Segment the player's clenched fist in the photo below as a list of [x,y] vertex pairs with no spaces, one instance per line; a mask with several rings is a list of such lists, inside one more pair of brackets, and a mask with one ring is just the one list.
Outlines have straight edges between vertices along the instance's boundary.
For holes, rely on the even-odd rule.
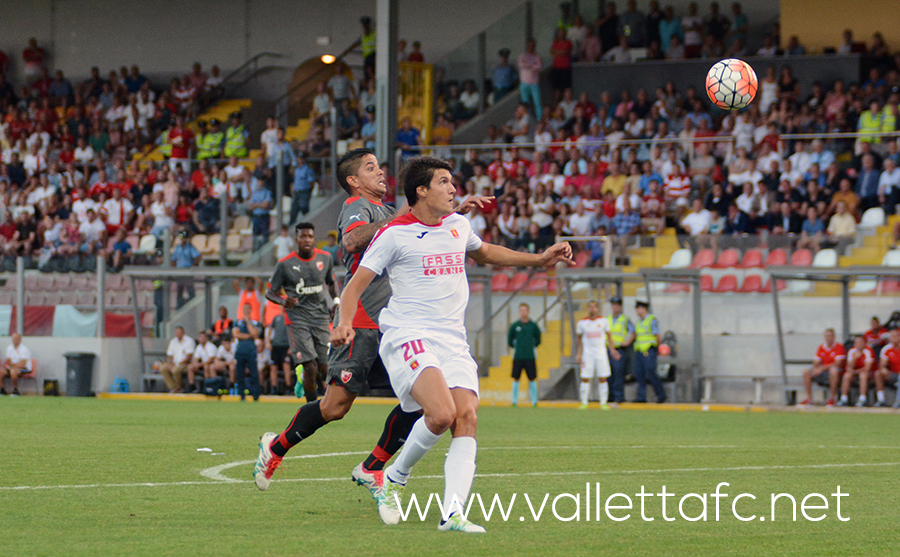
[[333,346],[340,346],[351,343],[355,335],[353,328],[345,325],[339,325],[333,329],[330,335],[330,341]]

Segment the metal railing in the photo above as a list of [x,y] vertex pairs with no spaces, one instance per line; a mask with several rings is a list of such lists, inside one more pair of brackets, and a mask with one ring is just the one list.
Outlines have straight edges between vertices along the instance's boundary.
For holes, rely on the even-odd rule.
[[[283,53],[261,52],[250,58],[224,78],[221,85],[222,89],[226,91],[226,96],[230,92],[251,80],[261,71],[266,67],[260,68],[259,63],[260,59],[265,58],[281,59],[289,57]],[[247,70],[251,70],[247,76],[241,75]],[[241,81],[235,84],[235,82],[240,79]]]

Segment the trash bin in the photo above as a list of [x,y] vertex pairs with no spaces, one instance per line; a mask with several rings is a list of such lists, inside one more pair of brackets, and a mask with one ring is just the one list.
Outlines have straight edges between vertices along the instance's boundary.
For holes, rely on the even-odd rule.
[[71,352],[63,354],[67,360],[66,369],[66,396],[92,396],[92,389],[91,391],[93,365],[97,354],[78,352]]

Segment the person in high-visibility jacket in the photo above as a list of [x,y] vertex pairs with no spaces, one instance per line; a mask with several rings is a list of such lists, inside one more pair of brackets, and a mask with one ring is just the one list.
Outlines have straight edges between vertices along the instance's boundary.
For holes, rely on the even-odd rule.
[[633,355],[633,343],[635,339],[635,325],[623,312],[622,299],[615,295],[610,301],[611,314],[607,318],[609,322],[613,347],[622,355],[620,359],[610,358],[612,377],[611,393],[613,402],[624,402],[624,379]]
[[208,159],[209,156],[205,146],[205,138],[208,133],[208,123],[204,120],[199,120],[197,124],[198,126],[198,131],[195,136],[194,141],[196,149],[196,153],[195,158],[199,160]]
[[172,146],[169,140],[170,131],[175,128],[175,120],[170,120],[168,128],[163,131],[157,141],[159,145],[158,149],[167,161],[171,157],[172,151]]
[[635,402],[646,402],[646,381],[650,382],[656,392],[657,403],[664,403],[667,397],[661,381],[657,373],[657,363],[658,347],[661,341],[659,324],[655,317],[649,313],[649,303],[639,300],[636,303],[636,310],[639,320],[635,328],[635,339],[634,343],[635,359],[635,375],[637,382],[637,398]]
[[204,137],[204,143],[203,148],[209,155],[207,158],[214,160],[222,159],[225,140],[225,133],[221,129],[221,125],[218,119],[214,118],[210,120],[210,130]]
[[372,26],[372,22],[370,17],[362,17],[360,20],[363,30],[360,40],[360,45],[364,61],[364,67],[367,73],[371,71],[371,75],[374,76],[375,68],[376,36],[376,32]]
[[235,156],[239,158],[245,158],[248,154],[248,150],[247,146],[249,137],[249,133],[241,122],[241,115],[238,111],[231,114],[231,124],[226,130],[225,134],[224,155],[227,157]]
[[[866,143],[880,144],[880,137],[873,135],[866,135],[876,133],[881,131],[883,114],[882,115],[880,104],[877,99],[873,99],[869,106],[869,110],[863,111],[860,115],[858,122],[858,131],[860,135],[857,140],[857,144]],[[860,151],[859,146],[856,151]]]

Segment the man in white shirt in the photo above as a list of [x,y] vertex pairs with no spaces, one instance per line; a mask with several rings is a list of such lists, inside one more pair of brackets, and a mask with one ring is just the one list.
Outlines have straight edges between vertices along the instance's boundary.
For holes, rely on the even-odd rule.
[[83,254],[90,255],[102,252],[104,245],[106,231],[106,227],[101,220],[97,219],[94,209],[87,209],[87,220],[81,223],[79,227],[79,232],[82,236],[84,241],[79,249]]
[[880,203],[884,206],[886,214],[891,215],[895,213],[895,207],[900,200],[900,169],[892,158],[885,158],[884,163],[884,169],[881,174],[879,179],[878,192]]
[[608,384],[607,380],[611,374],[609,355],[618,360],[621,356],[614,346],[611,335],[609,320],[602,317],[599,310],[599,303],[592,299],[588,304],[588,315],[579,321],[576,327],[576,339],[577,343],[576,360],[580,367],[580,391],[581,409],[587,409],[590,387],[590,381],[596,376],[600,382],[598,386],[601,408],[608,411]]
[[801,175],[806,173],[813,162],[813,158],[811,154],[805,151],[806,143],[802,141],[798,141],[795,146],[795,152],[788,158],[794,170],[800,173]]
[[221,373],[228,372],[228,380],[230,385],[234,384],[236,369],[236,359],[235,355],[236,347],[228,333],[222,337],[222,344],[217,348],[215,359],[210,368],[212,378]]
[[266,128],[260,135],[261,144],[265,149],[265,153],[270,156],[273,153],[274,149],[278,143],[278,139],[277,135],[278,129],[277,123],[273,117],[268,117],[266,121]]
[[707,232],[712,221],[711,213],[704,208],[701,200],[697,198],[692,202],[691,212],[685,216],[681,223],[682,227],[692,236],[697,236]]
[[187,370],[189,378],[188,387],[188,392],[193,392],[196,390],[203,390],[196,388],[192,379],[196,375],[198,371],[202,372],[203,378],[210,378],[215,376],[211,368],[216,356],[218,348],[212,343],[209,340],[207,332],[201,331],[198,336],[198,342],[194,350],[191,362],[188,366]]
[[586,212],[585,207],[583,202],[579,201],[575,206],[575,212],[569,216],[569,226],[574,236],[585,236],[589,235],[591,228],[591,223],[593,219],[593,215]]
[[39,152],[39,144],[34,144],[29,148],[29,152],[24,156],[23,165],[27,176],[32,177],[37,175],[42,172],[46,171],[47,167],[47,160],[45,156]]
[[84,138],[79,138],[78,142],[73,154],[74,160],[80,164],[85,165],[90,164],[95,157],[95,153],[92,147],[88,145]]
[[118,187],[112,187],[113,197],[105,201],[101,209],[101,214],[105,219],[105,223],[107,231],[110,235],[115,233],[120,227],[127,224],[133,216],[134,212],[134,206],[130,201],[122,196],[122,190]]
[[233,182],[241,179],[243,175],[245,168],[239,164],[236,156],[230,156],[229,159],[229,164],[223,168],[227,176],[229,181]]
[[168,361],[160,364],[159,369],[171,393],[176,393],[182,391],[182,375],[188,372],[188,381],[191,386],[194,381],[194,373],[188,369],[197,345],[194,340],[185,334],[183,327],[179,326],[175,330],[175,336],[170,342],[167,351]]
[[7,393],[3,387],[3,382],[6,376],[10,377],[13,389],[12,395],[18,396],[18,380],[21,375],[27,374],[32,372],[31,365],[31,360],[32,356],[30,350],[25,346],[21,344],[21,336],[18,332],[14,332],[11,337],[12,343],[7,349],[6,358],[0,368],[0,395],[6,395]]

